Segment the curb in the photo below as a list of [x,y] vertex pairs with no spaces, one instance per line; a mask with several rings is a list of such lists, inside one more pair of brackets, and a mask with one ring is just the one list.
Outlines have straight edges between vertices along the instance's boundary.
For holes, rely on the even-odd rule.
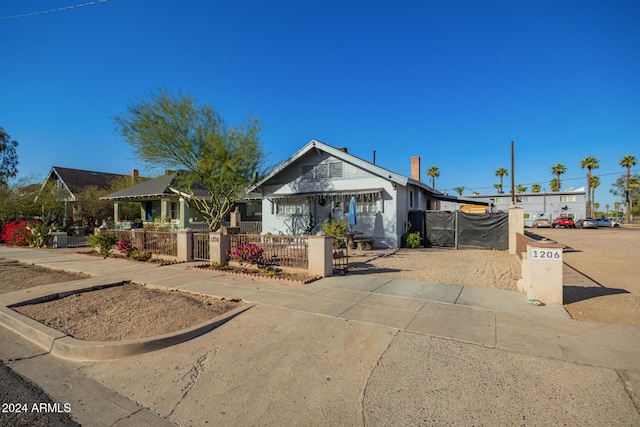
[[[117,359],[145,353],[176,345],[204,334],[220,326],[256,305],[252,303],[244,305],[200,324],[178,331],[157,336],[121,341],[85,341],[76,339],[17,312],[6,306],[0,304],[0,325],[36,344],[54,356],[75,361],[92,361]],[[79,291],[57,292],[40,296],[35,299],[30,295],[22,301],[16,302],[10,305],[21,305],[38,300],[54,298],[61,295],[65,296]],[[107,286],[98,286],[94,285],[83,290],[86,291]]]

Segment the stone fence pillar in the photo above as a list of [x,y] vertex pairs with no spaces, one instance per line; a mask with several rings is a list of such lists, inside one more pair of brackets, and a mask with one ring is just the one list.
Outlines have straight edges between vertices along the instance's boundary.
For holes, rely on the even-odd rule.
[[326,236],[308,236],[308,264],[309,276],[316,276],[325,277],[333,275],[333,238]]
[[182,262],[188,262],[193,260],[193,230],[186,230],[177,232],[177,261]]
[[230,236],[221,232],[209,232],[210,258],[210,263],[223,264],[227,262],[230,259],[225,251],[230,250]]

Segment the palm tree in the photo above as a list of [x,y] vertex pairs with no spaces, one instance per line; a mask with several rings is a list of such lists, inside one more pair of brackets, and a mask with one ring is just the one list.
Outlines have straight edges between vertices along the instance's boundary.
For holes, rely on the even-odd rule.
[[631,203],[630,190],[630,177],[631,167],[637,166],[638,162],[636,157],[632,155],[626,155],[620,160],[619,165],[627,168],[626,185],[626,195],[625,202],[626,200],[625,215],[625,222],[628,223],[630,222],[630,207]]
[[551,167],[551,173],[555,175],[556,175],[557,183],[557,190],[551,190],[554,191],[560,191],[561,187],[561,184],[560,175],[565,173],[568,171],[567,170],[566,166],[559,163]]
[[599,161],[596,157],[588,156],[580,161],[580,165],[581,169],[587,168],[587,217],[592,217],[591,208],[592,208],[591,203],[590,197],[591,191],[591,173],[592,169],[596,169],[599,168]]
[[541,187],[540,185],[536,183],[531,186],[531,191],[534,193],[539,193],[541,191]]
[[607,202],[607,204],[605,204],[605,217],[611,216],[609,214],[609,210],[610,206]]
[[499,192],[500,194],[504,193],[503,188],[503,178],[504,176],[508,176],[508,170],[504,168],[500,168],[495,171],[495,176],[498,176],[500,179],[500,183]]
[[550,191],[555,192],[559,191],[560,189],[560,182],[559,178],[553,178],[549,183],[550,187]]
[[461,186],[457,187],[453,187],[453,189],[458,195],[462,195],[463,191],[467,188],[464,186]]
[[434,166],[430,166],[427,171],[426,173],[430,178],[431,176],[432,188],[436,189],[435,188],[435,178],[440,176],[440,172],[438,167]]
[[595,190],[601,183],[600,178],[597,176],[592,176],[591,179],[591,203],[592,211],[595,216],[595,209],[594,208],[596,204],[595,201]]
[[523,193],[529,188],[520,184],[519,184],[517,185],[516,186],[516,192],[519,193]]
[[501,184],[497,183],[499,184],[493,184],[493,186],[498,192],[499,195],[501,192]]

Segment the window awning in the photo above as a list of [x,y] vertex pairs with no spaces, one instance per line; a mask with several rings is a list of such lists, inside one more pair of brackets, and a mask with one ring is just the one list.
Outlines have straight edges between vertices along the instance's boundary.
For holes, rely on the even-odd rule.
[[352,197],[361,198],[376,198],[380,197],[383,190],[383,188],[374,188],[370,189],[346,190],[324,191],[278,194],[273,194],[266,197],[267,199],[272,200],[303,199],[308,199],[317,200],[321,199],[330,200],[339,200],[348,199]]

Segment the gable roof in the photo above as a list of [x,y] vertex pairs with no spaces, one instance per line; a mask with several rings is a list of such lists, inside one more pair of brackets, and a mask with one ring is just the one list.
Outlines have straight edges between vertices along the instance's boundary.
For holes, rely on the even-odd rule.
[[[101,197],[102,200],[108,200],[146,199],[172,196],[177,194],[181,194],[179,181],[185,175],[184,170],[163,175],[113,193]],[[206,197],[209,193],[199,184],[192,184],[191,189],[197,197]]]
[[77,193],[90,186],[94,186],[103,190],[109,188],[113,180],[128,176],[119,174],[76,169],[53,166],[46,179],[43,186],[54,177],[65,187],[74,199]]
[[412,184],[421,188],[431,193],[439,194],[436,190],[426,184],[394,172],[362,159],[347,152],[333,147],[317,140],[312,140],[286,160],[282,162],[272,169],[273,170],[252,188],[254,189],[259,188],[272,178],[294,163],[304,155],[313,150],[318,150],[323,151],[338,159],[354,165],[374,175],[402,186],[406,186]]

